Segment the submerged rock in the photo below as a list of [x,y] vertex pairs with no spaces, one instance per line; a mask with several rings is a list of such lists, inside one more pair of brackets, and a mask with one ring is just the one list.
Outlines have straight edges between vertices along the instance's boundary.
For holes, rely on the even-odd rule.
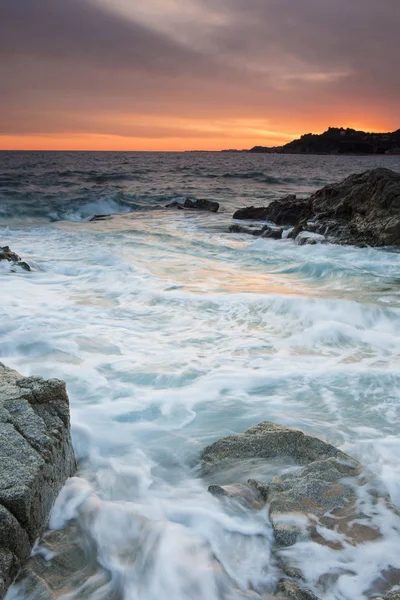
[[277,598],[292,600],[320,600],[311,591],[301,586],[297,583],[293,581],[287,580],[281,580],[278,585],[278,593]]
[[296,244],[301,246],[304,245],[314,245],[328,242],[324,236],[313,232],[306,231],[302,231],[296,236],[295,241]]
[[5,247],[0,247],[0,261],[3,260],[13,263],[14,266],[18,266],[22,268],[27,271],[31,271],[30,266],[26,262],[21,260],[21,257],[12,251],[8,246],[3,246]]
[[214,496],[221,499],[232,499],[238,501],[239,503],[257,510],[262,508],[266,505],[268,488],[255,480],[248,480],[247,484],[236,484],[225,486],[213,485],[209,486],[208,491]]
[[345,460],[350,458],[348,456],[333,446],[317,438],[305,434],[301,431],[289,428],[270,422],[263,422],[250,428],[243,434],[238,434],[220,439],[204,449],[201,456],[203,473],[210,473],[243,460],[255,458],[260,459],[268,459],[284,457],[292,459],[301,464],[307,464],[313,461],[334,457],[341,458]]
[[282,228],[271,225],[265,225],[261,227],[256,225],[251,224],[247,225],[234,224],[229,227],[229,232],[234,233],[243,233],[265,238],[281,239],[283,230]]
[[187,198],[182,204],[182,202],[174,201],[165,206],[167,207],[165,208],[193,209],[212,212],[218,212],[219,208],[219,203],[217,202],[204,199],[200,199],[192,200]]
[[46,526],[51,507],[66,479],[74,473],[76,466],[70,435],[69,402],[65,387],[65,383],[57,379],[45,380],[39,377],[23,377],[0,363],[0,588],[3,594],[28,556],[36,539]]

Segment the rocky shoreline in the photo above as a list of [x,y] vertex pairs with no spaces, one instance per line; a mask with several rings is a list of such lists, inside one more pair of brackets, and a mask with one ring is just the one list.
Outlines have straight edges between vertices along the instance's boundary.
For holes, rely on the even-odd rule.
[[4,597],[5,593],[20,569],[28,558],[37,538],[41,535],[46,527],[50,511],[57,496],[68,477],[72,476],[77,468],[70,433],[69,401],[64,382],[56,379],[45,380],[39,377],[24,377],[0,363],[0,578],[0,598]]
[[[285,230],[287,237],[294,238],[299,245],[326,242],[364,246],[400,246],[400,174],[388,169],[379,168],[359,174],[352,175],[339,183],[326,186],[305,199],[298,199],[294,194],[272,202],[266,207],[248,207],[238,210],[233,216],[233,220],[248,221],[249,225],[233,224],[229,231],[237,233],[249,233],[263,237],[283,238]],[[270,221],[262,227],[255,227],[251,221]]]
[[[284,550],[299,542],[310,541],[338,552],[349,545],[355,546],[380,539],[382,534],[373,523],[372,514],[378,508],[399,515],[389,498],[381,495],[374,485],[374,478],[358,461],[323,440],[272,422],[262,422],[243,433],[220,439],[205,448],[200,455],[201,476],[210,483],[208,490],[220,502],[237,503],[252,511],[267,510],[274,536],[273,556],[282,574],[273,597],[294,600],[323,600],[312,590],[308,589],[301,569]],[[18,574],[23,589],[37,600],[56,600],[62,591],[83,583],[98,571],[98,567],[86,554],[80,538],[78,524],[73,523],[64,531],[47,532],[41,543],[42,550],[29,557],[33,547],[46,528],[51,508],[65,481],[76,472],[76,464],[70,434],[69,402],[64,382],[55,379],[47,381],[39,377],[24,377],[0,363],[0,571],[0,598],[4,597],[8,588]],[[220,484],[234,468],[235,474],[245,473],[250,460],[267,465],[277,459],[283,461],[280,473],[265,481],[250,479],[245,483]],[[400,600],[397,588],[400,584],[397,572],[390,573],[389,566],[386,582],[371,591],[371,597],[378,598],[377,591],[386,593],[385,600]],[[262,596],[252,592],[248,597],[262,600]],[[330,578],[340,575],[340,570]]]
[[[309,436],[300,431],[269,422],[263,422],[250,428],[243,434],[234,435],[218,440],[203,450],[201,457],[203,475],[216,480],[235,465],[235,472],[240,474],[241,468],[245,470],[247,461],[256,460],[267,463],[277,458],[293,461],[298,466],[287,469],[267,482],[251,479],[245,484],[234,484],[221,486],[216,483],[210,485],[209,492],[222,501],[241,503],[255,510],[267,508],[275,539],[275,555],[285,576],[278,583],[278,597],[300,600],[319,600],[312,590],[307,589],[304,575],[299,567],[293,560],[293,554],[286,554],[283,550],[299,542],[311,541],[323,547],[338,551],[349,545],[355,546],[381,538],[382,534],[372,522],[371,513],[378,506],[399,516],[398,512],[387,497],[382,497],[375,488],[373,476],[357,461],[333,446],[315,437]],[[385,600],[400,600],[400,592],[396,590],[400,584],[399,573],[394,569],[391,577],[389,566],[386,584],[377,581],[377,590],[370,589],[371,597],[378,599],[378,586],[384,587]],[[340,570],[330,574],[330,585],[340,574]],[[322,580],[320,586],[323,592],[324,584]]]
[[[218,440],[203,450],[200,459],[201,476],[209,485],[208,490],[218,501],[239,503],[254,511],[266,510],[274,535],[274,555],[283,575],[273,597],[297,600],[320,600],[315,591],[307,589],[301,569],[283,552],[299,542],[311,542],[338,552],[347,545],[356,546],[379,539],[382,535],[372,522],[371,513],[378,507],[399,517],[390,499],[381,495],[374,486],[373,478],[358,461],[320,439],[274,423],[262,422],[239,434]],[[54,557],[40,553],[30,557],[32,549],[47,527],[49,515],[55,500],[67,479],[74,475],[76,466],[70,431],[69,401],[64,382],[56,379],[45,380],[39,377],[24,377],[0,363],[0,600],[17,576],[28,585],[30,595],[37,600],[55,600],[77,581],[88,579],[98,568],[88,561],[75,524],[61,532],[46,532],[43,543]],[[291,238],[299,245],[331,242],[345,244],[380,246],[400,246],[400,174],[386,169],[375,169],[358,175],[352,175],[340,183],[326,186],[306,199],[299,199],[293,195],[274,201],[267,207],[246,207],[236,212],[230,232],[274,239]],[[227,473],[244,471],[248,461],[255,460],[267,464],[276,459],[287,461],[288,468],[266,481],[250,479],[246,483],[226,482]],[[370,592],[370,598],[400,600],[398,571],[392,573],[389,564],[387,580]],[[5,261],[8,271],[31,271],[31,267],[8,247],[0,247],[0,261]],[[169,208],[218,212],[219,204],[209,201],[187,201],[172,204]],[[244,598],[262,599],[257,593],[243,593]],[[371,511],[359,504],[361,495]],[[323,581],[317,593],[324,593]],[[340,573],[331,574],[331,580]]]

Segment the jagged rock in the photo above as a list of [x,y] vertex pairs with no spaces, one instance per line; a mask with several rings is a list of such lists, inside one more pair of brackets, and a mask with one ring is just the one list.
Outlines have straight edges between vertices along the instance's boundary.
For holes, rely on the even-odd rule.
[[243,233],[261,237],[266,238],[281,239],[283,230],[279,227],[274,226],[270,225],[265,225],[261,227],[252,224],[246,225],[234,224],[229,227],[229,232],[234,233]]
[[21,260],[22,259],[7,246],[3,246],[5,247],[0,247],[0,260],[6,260],[16,266],[19,266],[25,270],[32,271],[30,267],[26,262]]
[[50,510],[55,499],[66,479],[74,473],[76,465],[70,437],[69,404],[64,382],[54,379],[47,381],[39,377],[23,377],[0,363],[0,566],[0,576],[6,589],[29,554],[34,542],[46,525]]
[[311,591],[301,586],[297,583],[293,581],[287,580],[281,580],[278,585],[278,589],[277,590],[278,594],[277,598],[285,598],[289,600],[320,600]]
[[200,199],[194,200],[186,199],[184,203],[184,208],[202,210],[213,212],[217,212],[219,209],[219,203],[217,202],[204,199]]
[[317,438],[305,434],[299,430],[292,429],[270,422],[263,422],[250,428],[243,434],[234,435],[218,440],[204,449],[201,456],[203,472],[210,473],[243,460],[255,458],[260,459],[268,459],[280,457],[290,458],[301,464],[307,464],[314,461],[334,457],[348,459],[348,456],[333,446]]
[[400,245],[400,174],[385,168],[378,168],[359,174],[352,175],[339,183],[326,186],[305,200],[292,200],[284,199],[273,202],[267,207],[264,218],[280,225],[304,226],[304,222],[308,221],[306,228],[318,234],[329,236],[330,241],[349,244],[379,246]]
[[[396,590],[396,591],[391,592],[385,596],[383,600],[400,600],[400,590]],[[382,600],[378,598],[377,598],[376,600]]]
[[[355,480],[360,474],[361,466],[357,461],[349,457],[337,456],[314,461],[299,471],[285,474],[274,477],[268,487],[268,502],[270,506],[270,517],[278,546],[290,546],[295,543],[299,535],[305,535],[325,544],[324,539],[317,533],[316,526],[321,525],[329,529],[338,525],[338,532],[346,533],[349,539],[352,537],[349,523],[350,519],[346,519],[346,515],[355,519],[357,512],[356,507]],[[356,526],[353,537],[357,537],[359,532]],[[348,483],[342,483],[345,477]],[[335,515],[342,517],[338,520]]]
[[265,221],[266,219],[267,211],[267,207],[257,207],[252,206],[246,207],[238,210],[233,214],[233,219],[242,220],[261,220]]
[[204,199],[200,199],[192,200],[188,198],[183,202],[174,201],[165,206],[166,208],[191,209],[213,212],[217,212],[219,209],[219,203],[217,202]]
[[262,238],[281,239],[282,237],[283,230],[282,228],[270,225],[267,225],[263,227],[263,229],[261,235]]
[[250,225],[244,225],[234,224],[229,227],[229,232],[232,233],[247,234],[255,236],[261,236],[261,235],[263,231],[263,227],[258,226],[249,224]]
[[294,195],[289,195],[284,198],[271,202],[267,209],[266,219],[267,219],[278,225],[297,225],[299,221],[312,216],[312,212],[309,199],[299,199]]
[[[279,222],[269,216],[271,213],[271,205],[276,204],[273,202],[267,207],[256,207],[252,206],[243,208],[236,211],[233,216],[233,219],[242,220],[261,220],[265,221],[267,219],[279,224]],[[286,203],[290,204],[296,201],[296,195],[289,195],[275,202],[277,203]]]
[[313,232],[306,231],[302,231],[296,236],[295,241],[296,244],[301,246],[304,245],[314,245],[328,242],[324,236]]

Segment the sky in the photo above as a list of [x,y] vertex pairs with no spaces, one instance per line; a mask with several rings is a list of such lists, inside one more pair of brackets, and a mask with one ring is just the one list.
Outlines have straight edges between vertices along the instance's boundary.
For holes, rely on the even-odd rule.
[[400,0],[0,0],[0,149],[172,150],[246,148],[256,145],[281,145],[304,133],[319,133],[331,126],[346,126],[373,131],[391,131],[400,128],[400,35]]

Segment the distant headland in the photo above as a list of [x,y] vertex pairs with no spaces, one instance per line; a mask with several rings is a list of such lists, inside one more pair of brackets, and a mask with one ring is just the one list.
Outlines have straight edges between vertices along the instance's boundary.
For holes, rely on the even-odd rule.
[[[259,153],[302,154],[400,154],[400,129],[390,133],[371,133],[348,128],[339,128],[331,127],[322,134],[316,134],[308,133],[282,146],[270,147],[256,146],[244,152]],[[242,152],[244,150],[223,150],[223,152]]]

